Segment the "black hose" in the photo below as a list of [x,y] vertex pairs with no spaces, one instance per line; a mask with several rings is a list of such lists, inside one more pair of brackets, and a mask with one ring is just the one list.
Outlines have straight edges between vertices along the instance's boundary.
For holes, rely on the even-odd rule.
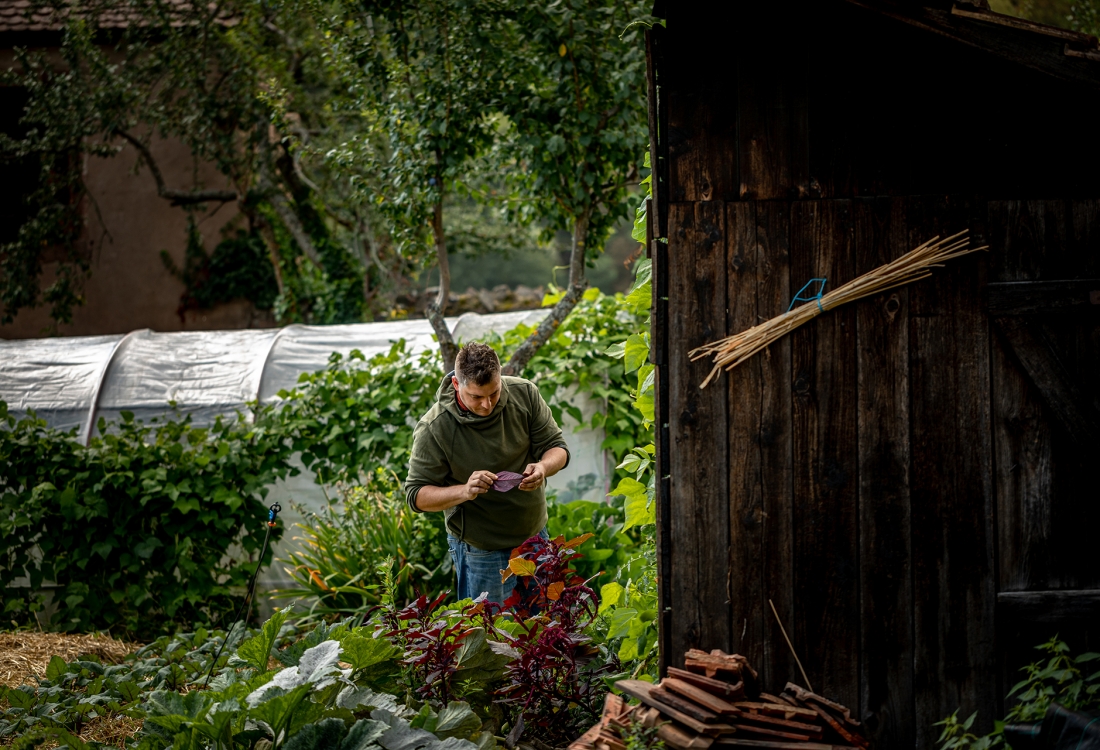
[[249,582],[244,601],[226,632],[226,635],[212,662],[204,683],[204,688],[209,686],[210,679],[223,650],[228,643],[234,626],[239,621],[244,610],[248,607],[246,618],[250,615],[250,608],[254,596],[257,577],[268,546],[271,530],[276,526],[275,522],[278,514],[281,510],[281,506],[277,502],[269,506],[269,517],[263,543],[256,567]]

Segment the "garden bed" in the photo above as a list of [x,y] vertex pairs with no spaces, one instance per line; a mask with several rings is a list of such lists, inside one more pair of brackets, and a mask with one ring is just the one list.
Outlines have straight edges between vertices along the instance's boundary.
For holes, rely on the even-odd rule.
[[67,662],[86,656],[97,656],[103,663],[118,664],[124,657],[137,649],[139,645],[117,640],[103,634],[69,634],[28,631],[0,633],[0,685],[15,687],[22,684],[35,684],[37,678],[45,678],[47,666],[52,656],[59,656]]

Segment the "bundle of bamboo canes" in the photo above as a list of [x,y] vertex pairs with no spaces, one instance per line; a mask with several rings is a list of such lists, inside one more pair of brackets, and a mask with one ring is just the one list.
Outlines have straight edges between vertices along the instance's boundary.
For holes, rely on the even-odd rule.
[[974,252],[988,249],[987,246],[970,247],[966,230],[945,238],[935,237],[895,260],[857,278],[822,296],[814,302],[808,303],[747,330],[692,350],[689,354],[691,361],[713,356],[714,366],[700,387],[704,388],[724,370],[728,371],[739,365],[777,340],[827,310],[854,301],[928,277],[932,268],[942,266],[944,262]]

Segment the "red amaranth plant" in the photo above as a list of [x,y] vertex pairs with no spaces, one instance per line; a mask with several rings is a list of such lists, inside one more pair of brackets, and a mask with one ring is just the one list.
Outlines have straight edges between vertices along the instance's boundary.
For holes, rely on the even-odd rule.
[[514,611],[519,626],[515,634],[495,631],[518,652],[518,657],[505,668],[505,685],[496,692],[503,703],[513,706],[526,726],[539,728],[539,737],[544,741],[568,741],[581,729],[598,719],[604,692],[601,676],[618,669],[615,656],[600,661],[601,652],[582,631],[595,620],[598,608],[596,594],[574,570],[571,563],[580,554],[575,550],[592,535],[587,534],[567,542],[562,536],[552,540],[533,537],[514,550],[505,578],[514,573],[518,578],[516,588],[504,605]]
[[404,625],[383,634],[388,638],[395,640],[405,648],[404,663],[412,668],[414,674],[422,684],[416,690],[422,699],[438,701],[440,705],[446,705],[452,697],[451,679],[459,667],[458,652],[471,629],[463,617],[452,625],[447,619],[462,614],[456,610],[436,611],[450,592],[446,590],[432,601],[425,595],[420,596],[406,607],[396,612],[394,617]]
[[576,629],[583,629],[595,618],[597,610],[595,593],[572,567],[572,561],[582,555],[575,550],[594,535],[588,533],[567,541],[561,535],[551,541],[535,535],[513,551],[508,570],[502,572],[505,581],[514,574],[518,579],[512,594],[504,603],[505,608],[511,609],[518,619],[525,619],[543,613],[572,627],[576,625],[574,618],[588,619]]

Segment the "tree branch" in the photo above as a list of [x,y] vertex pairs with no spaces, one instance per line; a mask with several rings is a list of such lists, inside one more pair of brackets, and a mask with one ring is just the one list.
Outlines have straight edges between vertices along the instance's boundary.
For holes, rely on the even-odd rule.
[[222,190],[208,190],[182,191],[168,188],[159,169],[149,149],[141,140],[124,130],[116,128],[114,132],[131,144],[139,153],[149,168],[154,178],[159,196],[170,201],[174,206],[213,202],[226,202],[237,201],[240,196],[236,191]]
[[508,363],[502,369],[503,375],[520,376],[528,363],[542,346],[546,343],[560,325],[568,316],[583,297],[588,285],[585,275],[586,267],[586,248],[591,206],[575,219],[570,264],[569,288],[547,316],[536,329],[513,354]]
[[432,222],[432,229],[440,275],[440,281],[436,299],[427,306],[427,317],[438,339],[445,373],[453,370],[458,350],[444,317],[450,290],[450,277],[449,264],[443,220],[443,189],[442,182],[438,182],[439,194],[434,206]]
[[261,189],[300,249],[315,265],[320,266],[320,257],[312,240],[284,194],[276,184],[272,174],[271,157],[271,144],[268,135],[268,121],[263,117],[257,125],[258,166],[259,182]]

